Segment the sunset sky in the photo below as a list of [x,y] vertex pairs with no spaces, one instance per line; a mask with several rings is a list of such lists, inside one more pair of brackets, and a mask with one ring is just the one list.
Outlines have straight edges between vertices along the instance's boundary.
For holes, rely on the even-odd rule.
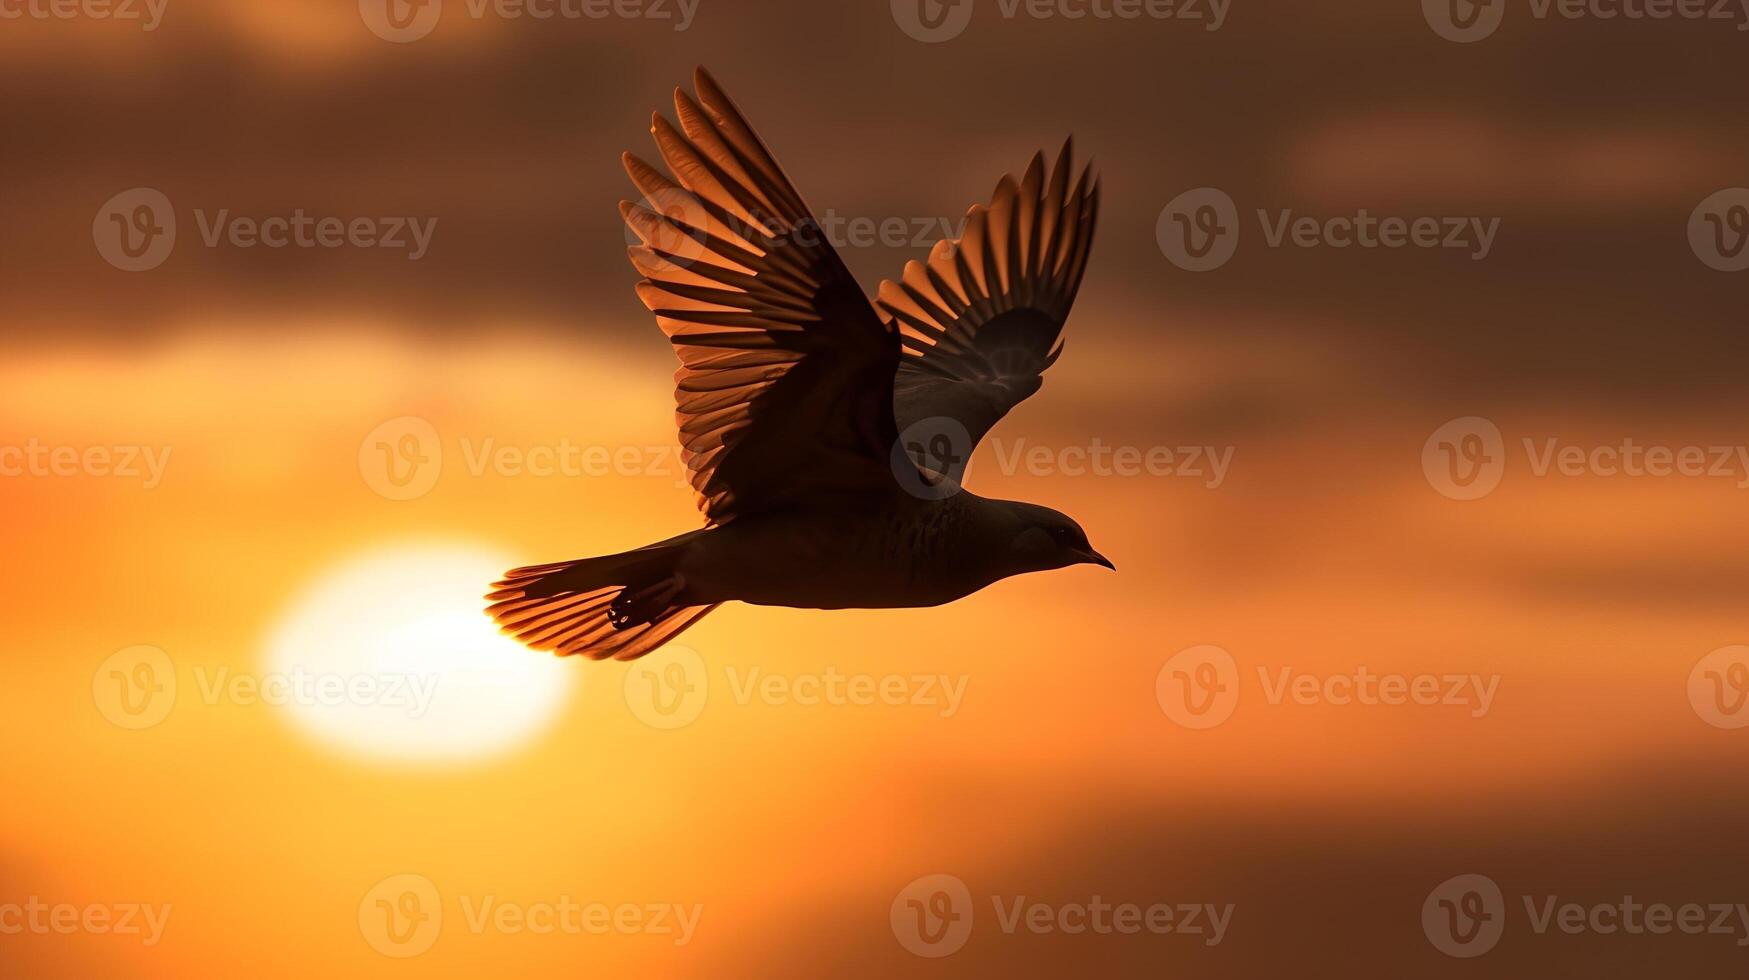
[[[1159,975],[1247,978],[1320,963],[1342,976],[1713,975],[1749,954],[1749,917],[1730,934],[1569,934],[1533,925],[1542,903],[1749,904],[1749,706],[1744,424],[1744,276],[1712,267],[1688,233],[1710,194],[1749,185],[1742,35],[1729,23],[1542,18],[1514,3],[1492,37],[1445,40],[1415,0],[1233,1],[1218,31],[1192,20],[1038,19],[980,0],[961,37],[920,42],[886,1],[697,3],[691,18],[508,18],[451,0],[430,36],[392,44],[352,0],[169,0],[156,27],[87,17],[0,20],[0,121],[0,512],[8,682],[0,685],[0,973],[17,977],[390,976]],[[673,448],[673,353],[635,296],[616,204],[635,195],[618,163],[699,62],[711,66],[819,213],[846,229],[903,228],[843,242],[844,259],[870,294],[1032,155],[1072,134],[1106,181],[1100,237],[1056,367],[978,451],[966,482],[978,494],[1040,502],[1074,516],[1119,572],[1087,566],[1020,578],[939,609],[825,612],[727,605],[656,656],[630,665],[550,659],[496,636],[478,598],[506,567],[626,550],[700,525]],[[1272,245],[1275,222],[1359,213],[1496,227],[1488,250]],[[1005,909],[1088,905],[1230,907],[1221,936],[1004,929]],[[1500,945],[1473,962],[1440,950],[1422,917],[1444,881],[1484,874],[1505,894]],[[430,234],[418,258],[392,244],[247,248],[209,228],[299,214]],[[1202,187],[1228,195],[1242,227],[1231,261],[1204,273],[1174,264],[1169,203]],[[143,187],[172,202],[178,233],[161,265],[130,273],[103,244],[108,203]],[[940,874],[960,879],[974,909],[963,949],[923,957],[903,926],[908,895],[932,900]],[[1472,498],[1454,455],[1483,444],[1499,484]],[[1188,709],[1178,673],[1219,680],[1218,719]],[[1125,474],[1120,459],[1172,462]]]

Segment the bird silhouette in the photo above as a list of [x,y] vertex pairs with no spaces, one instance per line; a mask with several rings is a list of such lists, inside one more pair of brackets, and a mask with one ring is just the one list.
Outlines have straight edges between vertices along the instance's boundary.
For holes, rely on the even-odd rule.
[[1010,576],[1089,563],[1112,568],[1075,521],[1045,506],[976,496],[959,485],[965,462],[990,428],[1037,389],[1062,350],[1060,334],[1087,267],[1101,195],[1088,167],[1071,183],[1072,141],[1066,142],[1047,175],[1043,154],[1035,155],[1022,177],[1004,176],[989,203],[969,210],[960,239],[938,242],[925,262],[913,261],[870,302],[771,153],[709,73],[699,68],[695,96],[675,90],[678,127],[656,112],[652,131],[668,175],[628,152],[622,160],[643,200],[621,204],[622,216],[643,243],[630,248],[639,294],[678,353],[677,416],[684,462],[707,526],[627,553],[512,569],[487,596],[489,612],[505,631],[536,650],[630,661],[653,651],[726,601],[817,609],[927,607],[954,601]]

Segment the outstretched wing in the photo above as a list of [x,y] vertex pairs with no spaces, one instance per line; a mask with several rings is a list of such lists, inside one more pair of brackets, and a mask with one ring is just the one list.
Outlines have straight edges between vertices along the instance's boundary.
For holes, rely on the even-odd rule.
[[1085,169],[1071,189],[1072,141],[1066,142],[1047,181],[1042,153],[1035,156],[1019,183],[1010,174],[1000,181],[989,204],[970,209],[960,240],[938,242],[926,262],[908,262],[900,282],[883,281],[877,303],[901,325],[904,356],[894,385],[898,430],[911,433],[913,425],[939,433],[948,419],[963,427],[970,444],[952,447],[962,460],[1006,413],[1041,387],[1043,373],[1061,354],[1060,334],[1084,275],[1094,234],[1101,191]]
[[645,200],[620,206],[627,223],[644,242],[629,252],[644,280],[637,289],[680,357],[676,394],[682,451],[701,510],[712,523],[827,495],[890,492],[895,480],[888,460],[897,435],[893,414],[893,383],[900,356],[897,331],[878,315],[767,148],[706,71],[696,73],[697,101],[678,88],[674,96],[680,129],[656,113],[652,131],[671,178],[629,153],[624,164]]

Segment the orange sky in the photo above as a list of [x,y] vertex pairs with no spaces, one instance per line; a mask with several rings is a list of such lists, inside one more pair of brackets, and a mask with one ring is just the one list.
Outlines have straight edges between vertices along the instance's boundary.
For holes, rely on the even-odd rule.
[[[281,706],[202,702],[196,684],[217,669],[262,673],[265,647],[294,596],[358,553],[444,541],[477,542],[529,561],[621,548],[692,525],[689,497],[668,479],[473,475],[462,446],[473,439],[531,448],[571,435],[607,446],[663,445],[666,390],[658,357],[593,359],[585,346],[528,339],[446,350],[365,328],[271,344],[201,337],[124,357],[68,347],[4,369],[3,435],[77,446],[133,440],[174,447],[160,485],[150,490],[119,477],[3,481],[22,566],[7,600],[18,674],[4,692],[11,786],[4,826],[9,884],[51,902],[150,901],[173,906],[162,941],[150,949],[116,936],[7,936],[5,949],[33,975],[190,975],[254,957],[265,974],[465,973],[508,964],[536,972],[596,966],[678,975],[745,971],[755,943],[804,909],[841,908],[830,928],[856,938],[886,931],[885,902],[909,879],[945,868],[986,873],[1103,811],[1328,812],[1336,821],[1462,805],[1500,820],[1509,800],[1590,791],[1655,760],[1739,762],[1742,742],[1699,721],[1685,696],[1689,668],[1732,637],[1733,616],[1709,606],[1592,598],[1551,590],[1562,566],[1651,572],[1663,562],[1730,551],[1719,538],[1738,490],[1710,483],[1564,481],[1512,472],[1489,500],[1463,505],[1432,492],[1419,466],[1427,425],[1349,427],[1346,442],[1255,436],[1236,443],[1226,483],[1214,491],[1189,478],[1008,475],[987,449],[971,470],[980,490],[1049,502],[1077,515],[1122,571],[1079,569],[1010,581],[947,609],[834,614],[728,607],[684,638],[706,663],[714,690],[697,720],[672,732],[644,725],[627,701],[625,665],[570,662],[582,685],[554,723],[488,761],[418,767],[333,753],[298,729]],[[465,925],[484,897],[532,906],[569,896],[579,902],[699,904],[695,937],[679,948],[654,935],[541,935]],[[1489,705],[1271,705],[1281,668],[1323,679],[1364,669],[1380,674],[1480,674],[1496,686]],[[734,686],[756,669],[788,679],[830,669],[852,675],[944,675],[964,690],[959,705],[738,703]],[[436,946],[404,965],[381,958],[360,935],[357,906],[380,879],[410,871],[438,886],[448,923]],[[139,732],[112,726],[92,703],[92,674],[110,653],[140,643],[171,654],[183,692],[163,723]],[[441,478],[417,501],[385,501],[361,475],[357,444],[380,420],[414,413],[430,420],[448,450]],[[1156,674],[1177,650],[1212,642],[1240,663],[1240,705],[1226,725],[1202,733],[1179,727],[1156,701]],[[1114,396],[1083,382],[1103,354],[1091,316],[1084,343],[1047,400],[1010,421],[1009,435],[1059,447],[1084,437],[1052,416],[1100,417]],[[1499,420],[1581,441],[1611,426],[1524,415]],[[1729,436],[1692,422],[1661,435],[1704,443]],[[577,427],[578,391],[595,392],[587,428]],[[1059,852],[1044,883],[1072,873],[1074,858]]]
[[[0,552],[8,558],[0,655],[0,975],[30,977],[334,976],[631,976],[1278,975],[1316,961],[1338,976],[1709,974],[1742,961],[1732,936],[1536,934],[1521,899],[1743,903],[1746,735],[1705,698],[1745,641],[1742,278],[1697,261],[1683,228],[1707,194],[1749,184],[1739,34],[1728,25],[1508,17],[1497,36],[1463,46],[1437,38],[1412,0],[1235,0],[1225,26],[1002,18],[990,0],[961,39],[922,45],[897,29],[888,2],[703,4],[686,32],[640,21],[514,22],[448,13],[429,40],[392,45],[367,31],[355,0],[172,0],[159,30],[80,20],[0,20],[0,131]],[[1038,501],[1073,515],[1116,565],[1021,577],[939,610],[818,612],[728,606],[646,664],[550,663],[477,637],[466,561],[543,562],[631,548],[699,525],[672,456],[672,354],[634,295],[616,203],[628,195],[618,154],[648,148],[648,115],[703,61],[737,98],[818,212],[930,228],[929,240],[846,247],[845,261],[871,293],[1007,171],[1071,132],[1106,180],[1100,237],[1060,363],[980,450],[967,482],[980,494]],[[1354,211],[1500,219],[1492,253],[1269,248],[1252,218],[1260,208],[1325,218]],[[195,213],[264,218],[293,212],[436,219],[430,251],[205,247]],[[326,670],[378,679],[440,663],[433,714],[355,717],[211,686],[279,680],[289,646]],[[999,910],[1020,896],[1060,909],[1096,895],[1110,902],[1233,904],[1226,939],[1005,932]],[[1509,899],[1501,949],[1477,963],[1440,955],[1416,920],[1432,888],[1459,874],[1488,874]],[[1232,195],[1249,230],[1230,265],[1197,275],[1167,261],[1156,226],[1176,194],[1209,185]],[[120,272],[94,247],[93,214],[119,191],[162,191],[183,224],[173,256],[151,272]],[[1558,447],[1725,447],[1723,477],[1536,473],[1550,439]],[[966,884],[977,913],[965,948],[941,960],[912,956],[897,929],[911,883],[946,873]],[[1505,470],[1497,490],[1467,503],[1441,494],[1435,430],[1473,416],[1499,429]],[[1228,719],[1202,731],[1171,710],[1179,652],[1213,645],[1230,657]],[[1221,472],[1131,476],[1067,472],[1094,448],[1214,452]],[[1456,685],[1456,704],[1337,703],[1357,675]],[[107,916],[134,904],[169,910],[156,941],[83,924],[57,933],[54,908]],[[407,496],[370,461],[424,436],[443,456]],[[359,560],[389,559],[407,576],[354,599],[323,597]],[[531,928],[572,905],[643,918],[605,934]],[[146,728],[114,699],[134,677],[178,685]],[[612,472],[528,473],[569,451],[632,455]],[[810,703],[839,678],[903,703]],[[433,931],[384,932],[410,894]],[[655,679],[707,690],[657,705]]]

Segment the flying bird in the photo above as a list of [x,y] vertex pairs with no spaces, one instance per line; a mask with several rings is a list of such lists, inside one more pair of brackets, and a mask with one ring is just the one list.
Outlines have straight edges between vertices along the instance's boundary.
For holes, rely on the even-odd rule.
[[621,204],[622,217],[643,243],[630,248],[640,295],[679,355],[676,394],[682,456],[707,526],[630,552],[514,569],[488,593],[488,611],[505,631],[532,648],[594,659],[636,660],[670,640],[726,601],[815,609],[927,607],[954,601],[1010,576],[1088,563],[1113,568],[1071,518],[1041,505],[980,497],[959,487],[957,472],[989,429],[1036,390],[1062,350],[1060,334],[1087,267],[1100,199],[1099,184],[1085,168],[1071,185],[1072,142],[1066,142],[1049,173],[1039,153],[1021,177],[1004,176],[989,203],[970,208],[960,238],[937,243],[926,262],[910,261],[897,281],[885,281],[871,304],[772,154],[708,72],[697,70],[696,97],[676,89],[677,126],[656,112],[652,131],[667,174],[628,152],[622,162],[643,200]]

